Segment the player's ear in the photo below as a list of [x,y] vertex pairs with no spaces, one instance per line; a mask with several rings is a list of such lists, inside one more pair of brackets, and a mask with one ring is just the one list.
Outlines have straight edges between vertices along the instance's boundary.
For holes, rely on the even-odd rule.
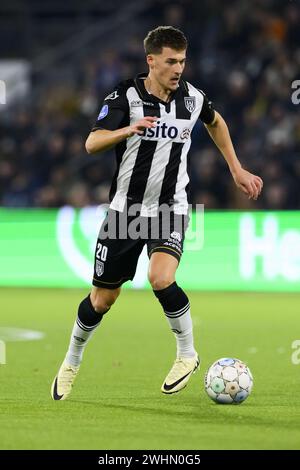
[[150,69],[153,68],[154,64],[154,56],[152,54],[148,54],[146,57],[146,59]]

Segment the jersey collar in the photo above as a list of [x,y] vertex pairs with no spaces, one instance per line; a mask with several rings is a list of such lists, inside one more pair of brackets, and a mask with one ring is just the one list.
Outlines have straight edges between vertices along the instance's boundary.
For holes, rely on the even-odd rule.
[[134,81],[138,92],[141,98],[145,100],[161,103],[165,105],[170,103],[176,96],[178,92],[178,90],[182,89],[184,81],[180,80],[179,85],[177,89],[171,94],[171,98],[169,102],[166,102],[157,97],[153,95],[148,93],[145,87],[144,81],[148,75],[148,73],[144,72],[137,75]]

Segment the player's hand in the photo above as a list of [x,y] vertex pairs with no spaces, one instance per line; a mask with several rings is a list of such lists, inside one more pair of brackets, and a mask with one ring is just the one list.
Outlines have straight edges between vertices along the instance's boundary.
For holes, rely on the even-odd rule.
[[250,173],[242,168],[233,174],[233,178],[237,187],[247,195],[249,199],[257,200],[258,197],[261,193],[263,186],[263,180],[258,176]]
[[136,134],[141,135],[143,134],[145,129],[148,128],[155,128],[157,124],[156,123],[156,122],[158,118],[155,116],[154,117],[150,116],[147,116],[142,119],[139,120],[130,126],[127,127],[126,130],[127,137],[130,137]]

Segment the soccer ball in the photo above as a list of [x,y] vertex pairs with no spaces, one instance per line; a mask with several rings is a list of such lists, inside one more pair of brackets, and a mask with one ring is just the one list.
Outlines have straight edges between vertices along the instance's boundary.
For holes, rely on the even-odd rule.
[[205,376],[205,389],[209,397],[215,402],[223,404],[238,404],[246,400],[251,392],[253,385],[253,378],[248,366],[238,359],[232,358],[221,358],[211,365]]

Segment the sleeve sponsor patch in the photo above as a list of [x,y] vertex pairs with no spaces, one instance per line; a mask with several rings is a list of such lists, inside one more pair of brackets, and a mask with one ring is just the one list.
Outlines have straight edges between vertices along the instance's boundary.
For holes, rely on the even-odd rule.
[[103,105],[97,119],[100,120],[106,117],[108,113],[108,105]]

